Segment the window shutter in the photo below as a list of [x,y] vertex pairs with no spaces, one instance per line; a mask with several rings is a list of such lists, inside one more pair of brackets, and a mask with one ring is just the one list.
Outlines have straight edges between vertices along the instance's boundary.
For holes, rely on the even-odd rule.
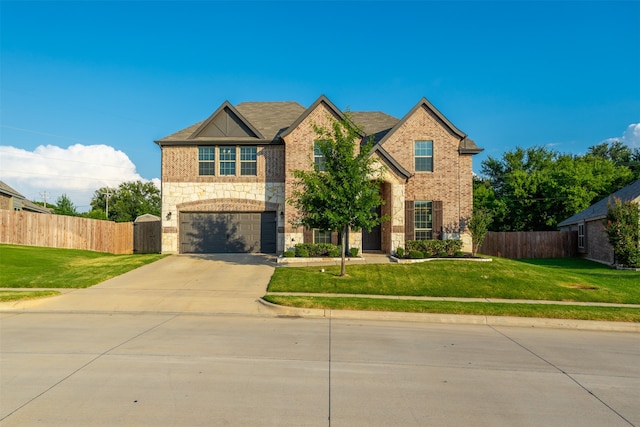
[[443,227],[443,201],[433,201],[433,239],[440,239]]
[[405,248],[406,246],[406,242],[410,240],[414,240],[414,201],[405,201]]
[[303,243],[313,243],[313,231],[314,230],[305,228],[303,231]]
[[331,235],[331,244],[336,245],[340,244],[339,243],[339,233],[337,232],[332,232]]

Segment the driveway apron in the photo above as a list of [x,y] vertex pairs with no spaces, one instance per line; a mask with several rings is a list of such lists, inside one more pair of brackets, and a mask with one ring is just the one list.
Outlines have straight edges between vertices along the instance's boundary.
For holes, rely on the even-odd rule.
[[218,254],[214,255],[173,255],[111,279],[89,288],[73,290],[55,297],[1,304],[3,309],[36,311],[87,312],[194,313],[222,313],[259,314],[266,309],[256,301],[265,294],[266,288],[274,270],[274,262],[269,256],[254,254]]

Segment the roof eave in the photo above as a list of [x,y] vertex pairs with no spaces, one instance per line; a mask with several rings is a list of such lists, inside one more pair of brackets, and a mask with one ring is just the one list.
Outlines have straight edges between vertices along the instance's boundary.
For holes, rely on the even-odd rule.
[[197,140],[199,139],[177,140],[158,140],[154,142],[161,147],[168,146],[183,146],[206,145],[223,145],[227,144],[242,145],[281,145],[283,142],[282,138],[278,137],[274,139],[248,139],[244,140],[229,138],[209,139]]

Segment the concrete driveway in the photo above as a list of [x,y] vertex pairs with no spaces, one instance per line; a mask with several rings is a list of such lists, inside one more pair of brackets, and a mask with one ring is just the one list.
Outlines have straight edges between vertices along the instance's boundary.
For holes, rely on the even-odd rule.
[[258,314],[269,310],[255,300],[263,296],[274,269],[273,257],[257,254],[217,254],[215,255],[173,255],[86,289],[63,290],[63,295],[41,299],[2,304],[2,309],[54,312],[89,312],[170,313],[217,313]]

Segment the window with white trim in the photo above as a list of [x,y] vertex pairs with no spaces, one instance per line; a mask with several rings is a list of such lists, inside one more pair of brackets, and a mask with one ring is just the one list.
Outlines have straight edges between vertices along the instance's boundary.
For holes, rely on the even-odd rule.
[[219,172],[221,176],[236,175],[236,146],[219,146],[219,165],[220,169]]
[[414,226],[415,240],[428,240],[432,239],[433,233],[433,203],[430,201],[414,201]]
[[202,146],[198,148],[199,174],[199,175],[204,176],[215,175],[215,146]]
[[415,170],[417,172],[433,172],[433,141],[414,141],[414,148]]
[[314,164],[318,171],[325,171],[325,159],[319,145],[319,141],[315,141],[317,142],[314,142]]
[[253,176],[257,175],[257,146],[241,146],[240,149],[240,174],[244,176]]

